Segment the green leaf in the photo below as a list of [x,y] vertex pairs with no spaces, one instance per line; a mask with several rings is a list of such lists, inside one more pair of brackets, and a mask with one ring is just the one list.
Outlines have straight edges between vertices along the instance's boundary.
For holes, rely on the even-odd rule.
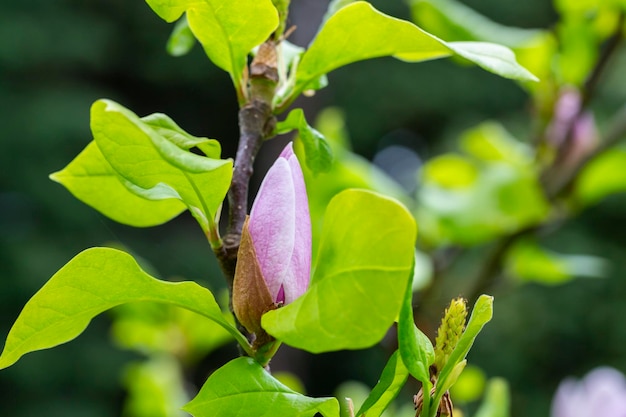
[[484,398],[474,417],[507,417],[511,415],[510,404],[510,397],[508,383],[502,378],[494,378],[489,381]]
[[533,281],[548,285],[557,285],[569,281],[575,277],[587,277],[596,278],[606,276],[608,265],[607,261],[598,257],[587,255],[563,255],[545,249],[539,246],[535,240],[525,239],[516,243],[507,254],[505,262],[507,272],[516,277],[526,281]]
[[215,65],[230,73],[236,87],[238,91],[242,89],[242,78],[247,56],[254,47],[264,42],[279,25],[278,13],[271,0],[242,0],[234,1],[212,0],[146,0],[150,7],[162,18],[168,22],[174,22],[186,11],[190,29],[202,45],[207,55]]
[[407,380],[409,373],[400,356],[399,351],[396,351],[390,358],[382,372],[380,379],[356,414],[356,416],[379,417],[397,396]]
[[460,143],[462,150],[468,154],[480,160],[490,162],[502,162],[521,167],[530,167],[533,163],[533,152],[526,144],[518,140],[507,131],[500,123],[494,122],[485,122],[464,132],[462,135]]
[[539,184],[538,175],[532,166],[515,165],[507,161],[475,161],[471,158],[454,155],[445,155],[425,164],[423,171],[423,184],[419,191],[416,218],[421,227],[423,240],[429,244],[435,246],[450,244],[473,245],[489,240],[501,235],[511,233],[542,221],[548,215],[550,207]]
[[56,273],[27,303],[9,332],[4,349],[0,358],[0,369],[10,366],[26,353],[53,347],[71,340],[78,336],[95,316],[118,305],[132,302],[149,301],[170,304],[190,310],[211,319],[229,331],[245,348],[247,344],[245,337],[229,322],[225,319],[211,292],[193,282],[185,282],[175,283],[157,280],[143,271],[132,257],[125,252],[108,248],[92,248],[81,252]]
[[455,0],[414,0],[410,2],[414,21],[425,29],[449,41],[480,41],[493,42],[512,47],[521,46],[530,42],[542,31],[535,29],[525,29],[501,25],[491,20],[462,3]]
[[308,84],[322,75],[347,64],[375,57],[392,56],[414,62],[449,56],[451,51],[436,38],[410,23],[384,14],[373,8],[368,2],[357,1],[341,8],[328,19],[304,55],[298,67],[296,82],[296,92],[298,93],[308,88]]
[[508,48],[504,46],[496,44],[484,42],[448,42],[447,46],[458,55],[476,64],[482,68],[488,71],[503,77],[523,81],[539,81],[539,79],[523,67],[516,61],[515,54]]
[[459,375],[457,365],[463,361],[473,344],[475,339],[486,323],[490,321],[493,315],[493,297],[483,294],[478,299],[475,304],[465,330],[456,346],[450,355],[448,360],[439,374],[433,404],[438,404],[444,394],[456,379]]
[[196,147],[204,153],[208,158],[219,159],[221,155],[221,144],[216,140],[203,137],[198,137],[191,135],[178,126],[169,116],[159,113],[155,113],[141,118],[141,121],[153,128],[157,133],[180,148],[185,150],[189,150]]
[[286,416],[301,417],[314,416],[317,412],[326,417],[339,417],[339,406],[336,398],[315,398],[307,397],[292,390],[275,379],[256,362],[252,359],[247,357],[240,357],[229,362],[214,372],[208,379],[196,397],[182,409],[197,417],[207,417],[236,415],[265,417],[272,416]]
[[484,372],[477,366],[467,365],[450,391],[451,398],[462,403],[474,402],[482,396],[486,385],[486,377]]
[[179,408],[189,400],[181,362],[175,355],[154,355],[146,360],[133,362],[125,365],[122,383],[126,392],[123,410],[121,415],[137,417],[183,417]]
[[626,164],[626,149],[622,148],[613,148],[602,153],[589,162],[580,173],[576,182],[574,196],[576,201],[583,205],[589,205],[597,203],[604,198],[610,195],[626,191],[626,170],[623,169]]
[[166,47],[167,52],[171,55],[177,57],[185,55],[189,53],[195,44],[196,40],[189,26],[186,16],[183,16],[176,24],[167,42]]
[[326,21],[342,8],[350,4],[355,2],[357,0],[331,0],[323,17],[321,23],[320,28],[323,27]]
[[299,137],[303,144],[305,152],[305,158],[308,168],[312,171],[314,175],[321,172],[327,172],[330,168],[332,161],[332,151],[324,136],[318,131],[310,126],[306,120],[302,109],[298,108],[291,111],[285,120],[277,123],[277,134],[283,134],[295,129],[299,131]]
[[518,64],[512,51],[503,46],[481,42],[457,42],[447,43],[409,22],[386,15],[378,11],[368,3],[363,1],[356,1],[339,9],[325,22],[310,46],[303,56],[297,70],[295,90],[295,96],[309,88],[309,84],[320,76],[340,67],[354,62],[377,57],[390,56],[410,62],[416,62],[446,57],[454,53],[475,63],[485,69],[507,78],[536,81],[536,77]]
[[178,199],[151,200],[141,197],[126,187],[115,171],[103,156],[96,144],[92,141],[72,162],[62,170],[52,174],[50,178],[66,187],[76,198],[97,210],[106,216],[120,223],[136,227],[146,227],[158,225],[167,222],[181,213],[187,208]]
[[266,313],[262,319],[262,325],[271,335],[288,344],[314,353],[344,349],[358,349],[368,347],[380,341],[397,316],[402,302],[402,296],[411,276],[416,234],[416,225],[410,213],[396,201],[365,190],[346,190],[335,196],[328,206],[310,288],[303,296],[285,307]]
[[433,346],[431,342],[425,334],[415,325],[414,321],[412,301],[412,286],[410,282],[406,289],[402,306],[398,322],[398,335],[399,351],[403,361],[411,375],[424,384],[430,386],[430,375],[429,368],[435,359],[435,354]]
[[215,218],[227,192],[232,176],[232,161],[206,157],[189,152],[186,148],[195,145],[205,150],[212,156],[218,155],[214,142],[203,138],[194,138],[181,132],[177,126],[163,115],[154,115],[145,121],[120,105],[108,100],[98,100],[91,108],[91,129],[99,149],[118,175],[126,181],[125,185],[137,194],[149,199],[177,198],[184,202],[206,233],[215,229]]

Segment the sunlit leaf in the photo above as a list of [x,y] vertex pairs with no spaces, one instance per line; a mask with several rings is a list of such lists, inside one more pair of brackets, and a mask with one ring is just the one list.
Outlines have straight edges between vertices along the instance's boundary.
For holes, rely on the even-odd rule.
[[0,369],[10,366],[26,353],[53,347],[71,340],[81,334],[92,319],[99,314],[118,305],[131,302],[150,301],[174,305],[193,311],[218,323],[235,336],[240,343],[247,345],[245,338],[224,318],[220,309],[210,291],[193,282],[185,282],[175,283],[157,280],[144,272],[130,255],[118,250],[107,248],[92,248],[81,252],[56,273],[27,303],[9,332],[4,349],[0,358]]
[[358,411],[355,416],[379,417],[397,396],[407,380],[409,373],[400,356],[399,351],[396,351],[390,358],[382,372],[380,379]]
[[194,145],[206,150],[210,155],[215,156],[219,153],[214,142],[203,138],[197,138],[181,133],[178,128],[170,119],[163,116],[155,116],[145,121],[120,105],[109,100],[98,100],[91,108],[91,128],[96,144],[112,168],[126,181],[124,185],[143,197],[151,199],[178,198],[188,207],[205,232],[215,229],[214,219],[230,185],[232,174],[232,161],[206,157],[189,152],[186,148]]
[[312,352],[319,352],[368,347],[380,341],[399,313],[402,296],[411,276],[416,234],[415,222],[409,212],[395,201],[364,190],[348,190],[339,194],[330,202],[326,214],[310,288],[302,297],[282,308],[268,312],[262,317],[262,325],[271,335],[288,344]]
[[384,56],[392,56],[411,61],[420,61],[438,58],[450,55],[450,50],[437,39],[408,22],[388,16],[376,10],[367,2],[357,1],[340,9],[329,18],[321,29],[303,57],[298,69],[296,84],[296,92],[306,89],[309,82],[337,68],[357,61]]
[[230,73],[233,80],[238,89],[242,88],[242,77],[247,56],[254,47],[265,41],[278,26],[278,13],[271,0],[240,0],[236,1],[206,0],[202,1],[192,0],[146,0],[151,8],[162,18],[168,22],[174,22],[186,11],[188,22],[192,32],[202,45],[208,56],[217,66]]
[[[411,5],[413,20],[424,29],[449,42],[458,41],[467,41],[490,42],[503,45],[512,49],[517,57],[518,62],[541,80],[550,77],[552,70],[552,59],[556,49],[556,42],[552,33],[547,30],[521,28],[502,25],[493,21],[457,0],[412,0]],[[526,87],[532,89],[541,88],[537,83],[525,83]]]
[[292,390],[275,379],[253,359],[246,357],[240,357],[229,362],[214,372],[208,379],[196,397],[183,408],[195,417],[208,417],[234,415],[266,417],[277,416],[311,417],[319,413],[326,417],[339,417],[339,406],[336,398],[315,398],[307,397]]
[[428,31],[448,41],[481,41],[498,43],[512,48],[526,44],[534,38],[540,31],[535,29],[525,29],[498,24],[457,0],[414,0],[410,3],[414,21]]
[[136,227],[145,227],[158,225],[166,222],[177,216],[186,209],[185,205],[180,201],[174,198],[149,200],[138,195],[125,186],[116,172],[106,160],[93,140],[73,161],[61,171],[51,174],[50,178],[66,187],[76,198],[92,207],[111,219],[121,223]]
[[495,74],[508,78],[525,81],[538,81],[537,77],[523,67],[516,61],[515,54],[508,48],[498,44],[483,42],[448,42],[446,45],[458,55],[476,64],[482,68]]
[[386,56],[392,56],[405,61],[416,62],[446,57],[454,53],[473,62],[487,70],[508,78],[527,80],[536,80],[536,78],[516,62],[514,54],[508,48],[498,45],[480,42],[457,42],[447,43],[409,22],[383,14],[364,1],[356,1],[339,9],[325,22],[303,57],[297,71],[295,92],[299,93],[308,88],[308,84],[322,75],[347,64],[367,59]]

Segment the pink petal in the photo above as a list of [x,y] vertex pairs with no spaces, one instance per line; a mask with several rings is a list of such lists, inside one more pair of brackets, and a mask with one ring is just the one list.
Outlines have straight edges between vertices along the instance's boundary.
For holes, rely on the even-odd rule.
[[269,170],[262,183],[250,213],[249,230],[257,255],[260,267],[273,299],[276,300],[293,252],[296,225],[295,216],[295,194],[290,165],[285,158],[279,158]]
[[291,155],[288,156],[288,161],[290,166],[295,194],[295,231],[294,246],[289,267],[289,271],[285,278],[285,302],[289,303],[293,301],[307,290],[310,280],[311,258],[311,226],[309,209],[305,183],[301,168],[290,143],[283,153],[288,153],[285,151],[291,151]]

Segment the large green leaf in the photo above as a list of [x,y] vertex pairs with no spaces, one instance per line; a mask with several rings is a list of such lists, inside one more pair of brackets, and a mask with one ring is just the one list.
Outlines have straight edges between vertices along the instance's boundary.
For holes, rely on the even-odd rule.
[[368,3],[363,1],[356,1],[341,8],[332,15],[325,23],[302,58],[297,70],[295,93],[299,93],[308,88],[308,84],[322,75],[342,66],[358,61],[376,57],[391,56],[407,61],[416,62],[446,57],[455,53],[477,64],[487,70],[508,78],[528,80],[537,80],[534,76],[518,64],[513,53],[507,47],[479,42],[454,42],[449,44],[409,22],[386,15],[378,11]]
[[364,1],[357,1],[338,10],[327,20],[304,55],[298,67],[296,82],[296,91],[301,91],[306,88],[308,83],[333,70],[347,64],[375,57],[392,56],[411,61],[422,61],[448,56],[452,53],[441,41],[411,23],[383,14]]
[[78,199],[115,221],[135,227],[145,227],[158,225],[167,222],[186,209],[185,205],[178,199],[151,200],[138,195],[125,186],[115,171],[103,156],[96,144],[92,141],[71,163],[62,170],[51,175],[51,179],[60,183],[64,186]]
[[[232,176],[232,161],[216,159],[219,154],[219,148],[211,141],[185,134],[168,118],[159,114],[142,120],[133,113],[120,105],[108,100],[99,100],[94,103],[91,110],[91,128],[96,144],[110,165],[125,182],[125,186],[137,194],[150,199],[178,198],[186,205],[205,231],[215,230],[215,218],[229,187]],[[196,155],[187,149],[192,146],[197,146],[207,152],[211,157]]]
[[9,332],[4,349],[0,358],[0,369],[10,366],[26,353],[53,347],[71,340],[78,336],[95,316],[118,305],[131,302],[149,301],[170,304],[196,312],[218,323],[231,333],[246,348],[247,340],[224,317],[211,292],[193,282],[185,282],[175,283],[157,280],[143,271],[132,257],[125,252],[108,248],[92,248],[81,252],[56,273],[27,303]]
[[399,351],[395,351],[385,366],[378,382],[369,395],[356,414],[356,416],[363,417],[379,417],[397,396],[408,378],[409,373],[400,356]]
[[346,190],[334,197],[328,206],[310,288],[303,296],[287,306],[266,313],[262,319],[262,325],[271,335],[288,344],[312,352],[365,348],[380,341],[399,313],[404,291],[411,275],[416,235],[416,225],[410,213],[396,201],[365,190]]
[[214,372],[208,379],[196,397],[183,408],[195,417],[234,416],[251,416],[260,417],[279,416],[302,417],[313,416],[319,413],[326,417],[339,417],[339,406],[336,398],[315,398],[307,397],[292,390],[275,379],[256,362],[252,359],[247,357],[240,357],[229,362]]
[[162,18],[168,22],[174,22],[186,11],[188,23],[193,33],[203,46],[207,55],[217,66],[230,73],[235,85],[240,89],[242,85],[242,78],[247,56],[254,47],[264,42],[277,27],[279,22],[278,13],[271,0],[242,0],[234,1],[212,0],[146,0],[152,9]]

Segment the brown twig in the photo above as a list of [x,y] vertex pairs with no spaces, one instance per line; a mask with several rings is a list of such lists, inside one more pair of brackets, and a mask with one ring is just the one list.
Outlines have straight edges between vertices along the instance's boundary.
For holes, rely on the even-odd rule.
[[276,43],[270,39],[261,46],[255,58],[250,65],[250,74],[248,90],[249,101],[240,108],[239,115],[240,138],[235,159],[232,182],[228,193],[229,209],[229,220],[227,232],[223,239],[223,245],[215,249],[221,268],[226,278],[229,289],[232,289],[242,228],[245,221],[248,208],[248,202],[249,184],[253,171],[254,160],[262,144],[274,130],[275,121],[272,110],[272,102],[278,79],[276,47]]

